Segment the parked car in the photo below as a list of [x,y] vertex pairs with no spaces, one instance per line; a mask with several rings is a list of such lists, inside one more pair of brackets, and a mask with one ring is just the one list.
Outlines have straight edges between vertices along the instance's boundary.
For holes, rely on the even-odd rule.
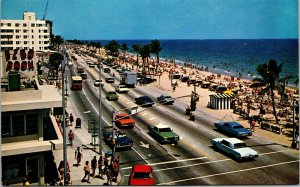
[[115,81],[115,79],[111,77],[108,77],[104,80],[108,83],[114,83]]
[[225,86],[218,86],[215,91],[217,92],[215,93],[224,93],[227,89],[227,87]]
[[211,141],[213,148],[221,151],[239,160],[245,160],[254,158],[258,157],[258,153],[254,150],[248,147],[247,147],[246,143],[236,138],[214,138],[216,139],[212,139]]
[[110,73],[111,72],[110,68],[104,68],[104,73]]
[[154,102],[150,97],[146,96],[141,96],[137,98],[135,98],[135,100],[138,105],[147,106],[153,106],[155,103]]
[[82,79],[87,79],[87,74],[85,73],[81,73],[80,75]]
[[172,96],[166,95],[159,95],[161,96],[157,97],[158,102],[164,104],[173,104],[174,102],[174,98],[170,97]]
[[158,125],[156,126],[148,126],[149,134],[153,136],[155,139],[161,143],[177,143],[179,140],[179,136],[174,132],[172,130],[169,126],[165,125]]
[[[133,140],[132,140],[128,137],[127,137],[125,133],[119,130],[115,129],[114,128],[115,134],[115,147],[116,149],[121,148],[131,148],[133,145]],[[107,127],[103,129],[103,138],[111,147],[113,144],[113,128],[111,127]]]
[[223,133],[224,133],[237,137],[242,137],[251,136],[252,134],[251,130],[245,128],[240,124],[236,122],[232,121],[233,122],[220,122],[214,123],[215,127],[220,131]]
[[128,93],[129,91],[129,90],[126,85],[119,85],[116,89],[117,92],[120,93]]
[[118,125],[120,127],[131,127],[133,128],[135,124],[135,120],[131,118],[128,114],[122,113],[118,113],[120,114],[117,114],[115,118],[116,118],[116,125]]
[[96,87],[100,87],[100,82],[101,84],[102,88],[104,84],[102,80],[100,81],[99,79],[95,79],[97,80],[94,80],[94,86]]
[[118,100],[118,96],[119,97],[117,93],[114,91],[108,91],[106,97],[108,100]]
[[152,167],[148,165],[138,164],[133,166],[132,165],[132,169],[129,178],[128,185],[139,186],[154,186],[155,184],[155,179]]

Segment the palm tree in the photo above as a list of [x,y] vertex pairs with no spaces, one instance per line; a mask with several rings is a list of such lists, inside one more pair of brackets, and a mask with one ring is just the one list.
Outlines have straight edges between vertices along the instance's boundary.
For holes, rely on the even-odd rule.
[[116,40],[114,40],[110,41],[105,47],[107,51],[108,50],[110,55],[114,56],[114,57],[118,56],[118,54],[120,46]]
[[60,35],[55,35],[51,34],[50,39],[51,39],[50,42],[51,40],[51,45],[56,47],[57,50],[59,50],[60,45],[63,44],[64,40]]
[[163,49],[160,44],[160,41],[156,39],[154,40],[152,40],[150,45],[151,49],[151,53],[152,53],[156,54],[157,60],[156,65],[155,72],[157,72],[157,70],[159,63],[159,54],[162,49]]
[[138,59],[140,52],[140,48],[142,47],[138,44],[133,44],[132,47],[133,51],[136,52],[137,56],[137,64],[138,62],[139,59]]
[[146,75],[145,64],[145,58],[146,60],[149,56],[150,58],[150,45],[143,45],[141,46],[139,51],[142,58],[143,63],[142,72],[143,75]]
[[284,63],[280,63],[278,66],[276,60],[272,59],[270,59],[268,63],[258,65],[256,69],[257,73],[262,77],[260,78],[255,78],[253,79],[254,83],[250,86],[254,88],[260,87],[262,88],[260,92],[260,94],[265,95],[263,94],[270,93],[271,97],[273,112],[276,122],[278,122],[278,119],[275,106],[275,97],[274,90],[277,90],[280,95],[284,94],[284,89],[286,78],[280,78],[280,74]]

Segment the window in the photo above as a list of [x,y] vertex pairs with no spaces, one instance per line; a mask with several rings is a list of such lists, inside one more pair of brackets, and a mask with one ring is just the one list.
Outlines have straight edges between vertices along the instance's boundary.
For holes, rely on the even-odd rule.
[[41,38],[41,35],[39,35],[39,38]]
[[23,23],[23,27],[27,27],[27,24],[25,23]]
[[17,29],[15,31],[16,33],[20,33],[18,32],[21,30]]
[[18,41],[16,41],[16,44],[20,44],[20,42]]
[[26,38],[29,36],[25,35],[23,37],[24,39],[28,39]]
[[32,44],[34,44],[34,41],[32,41]]
[[36,134],[38,130],[37,127],[37,114],[27,114],[26,117],[26,133],[27,135],[32,134]]
[[2,136],[3,138],[11,136],[11,123],[10,116],[2,116],[2,124],[1,122],[2,130],[1,128]]
[[35,27],[35,24],[33,23],[32,22],[31,27]]
[[32,28],[31,32],[33,33],[34,31]]
[[11,26],[11,23],[8,23],[7,26]]
[[39,41],[39,44],[41,44],[41,41]]
[[46,29],[45,28],[44,33],[47,33],[48,30]]
[[19,27],[21,25],[19,23],[15,23],[15,27]]
[[13,41],[1,41],[1,42],[2,45],[6,45],[13,44]]
[[23,29],[23,33],[27,33],[27,29]]
[[16,35],[16,38],[19,39],[21,37],[18,35]]
[[22,136],[24,135],[37,134],[38,132],[37,118],[37,114],[21,114],[17,115],[6,115],[2,116],[2,137]]
[[24,44],[27,44],[27,41],[24,41]]
[[12,128],[13,136],[21,136],[25,134],[24,131],[24,115],[16,115],[12,116]]
[[32,40],[34,37],[34,35],[32,35]]

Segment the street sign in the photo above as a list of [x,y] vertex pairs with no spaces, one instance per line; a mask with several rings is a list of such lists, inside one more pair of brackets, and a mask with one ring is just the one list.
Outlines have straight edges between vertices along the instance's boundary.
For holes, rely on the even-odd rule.
[[99,124],[98,124],[94,121],[88,121],[88,133],[99,133]]

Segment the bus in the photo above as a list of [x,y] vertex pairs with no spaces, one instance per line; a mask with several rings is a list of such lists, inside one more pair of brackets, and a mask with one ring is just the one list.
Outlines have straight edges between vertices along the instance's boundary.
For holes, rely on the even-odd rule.
[[72,79],[71,90],[82,90],[82,78],[79,76],[72,76]]

